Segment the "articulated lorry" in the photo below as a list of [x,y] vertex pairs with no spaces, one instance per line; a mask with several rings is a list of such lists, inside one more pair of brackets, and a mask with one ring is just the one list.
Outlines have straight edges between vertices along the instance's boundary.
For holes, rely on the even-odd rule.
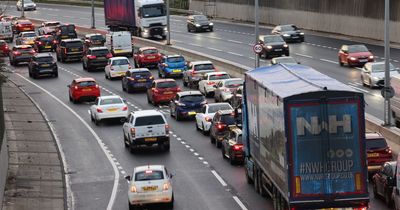
[[111,31],[129,31],[135,36],[147,38],[154,37],[158,36],[165,40],[166,37],[167,27],[166,6],[163,0],[104,0],[105,24],[109,27]]
[[261,68],[246,72],[243,99],[243,133],[247,182],[254,184],[255,191],[263,195],[269,195],[272,199],[275,210],[324,209],[328,208],[367,209],[369,201],[367,182],[367,171],[365,139],[364,99],[362,93],[356,92],[348,86],[321,73],[309,67],[295,64],[291,65],[280,64]]

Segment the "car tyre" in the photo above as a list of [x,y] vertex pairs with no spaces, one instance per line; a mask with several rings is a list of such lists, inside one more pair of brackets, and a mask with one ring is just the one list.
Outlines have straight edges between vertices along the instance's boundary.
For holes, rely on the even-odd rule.
[[130,142],[129,147],[129,149],[130,153],[134,154],[136,152],[137,148],[138,147]]
[[149,95],[147,93],[147,101],[150,105],[152,102],[150,99]]
[[53,74],[53,77],[57,78],[58,76],[58,72],[57,72]]
[[221,141],[217,140],[219,141],[216,141],[216,146],[217,148],[221,148],[222,144]]
[[175,113],[175,117],[177,121],[181,121],[182,119],[182,118],[179,113],[179,112],[176,111]]
[[95,118],[94,121],[95,125],[98,126],[100,125],[101,120],[99,120]]
[[123,142],[124,140],[124,145],[126,148],[130,146],[129,145],[127,142],[127,139],[124,133],[123,137],[124,135]]
[[209,131],[206,131],[205,128],[204,124],[202,122],[202,131],[203,135],[206,135],[204,136],[208,135]]
[[223,159],[227,159],[226,155],[225,154],[225,147],[222,147],[221,150],[221,152]]
[[136,210],[136,206],[131,204],[128,200],[129,208],[129,210]]
[[340,67],[341,66],[343,66],[344,65],[340,58],[340,56],[338,59]]
[[200,131],[200,129],[198,125],[197,121],[196,119],[195,126],[197,131]]
[[216,140],[211,134],[210,136],[210,142],[211,144],[215,144]]
[[374,181],[373,184],[373,192],[374,198],[379,198],[379,196],[377,192],[377,187]]
[[229,160],[231,165],[235,165],[236,164],[236,160],[233,158],[231,154],[229,156]]

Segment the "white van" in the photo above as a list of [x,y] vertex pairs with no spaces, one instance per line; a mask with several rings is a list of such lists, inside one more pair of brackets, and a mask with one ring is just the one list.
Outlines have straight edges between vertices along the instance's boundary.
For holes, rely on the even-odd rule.
[[11,22],[9,22],[1,21],[0,24],[0,39],[5,40],[9,41],[7,42],[12,42],[13,40],[13,34]]
[[132,44],[132,40],[131,33],[128,31],[120,31],[116,32],[109,32],[106,36],[106,46],[113,55],[114,56],[125,55],[129,57],[131,57],[133,52]]

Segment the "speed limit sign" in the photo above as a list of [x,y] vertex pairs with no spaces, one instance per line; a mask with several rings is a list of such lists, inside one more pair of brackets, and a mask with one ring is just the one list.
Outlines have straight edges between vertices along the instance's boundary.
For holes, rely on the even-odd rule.
[[260,44],[256,44],[253,46],[253,50],[256,54],[260,54],[263,50],[263,46]]

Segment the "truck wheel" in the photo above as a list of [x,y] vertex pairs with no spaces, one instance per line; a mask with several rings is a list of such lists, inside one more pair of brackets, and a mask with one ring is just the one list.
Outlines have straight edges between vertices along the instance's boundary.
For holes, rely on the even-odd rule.
[[129,147],[130,154],[131,152],[132,154],[136,152],[137,148],[137,146],[130,142]]
[[[248,170],[246,165],[245,170],[245,172],[246,180],[248,184],[253,184],[254,183],[252,179],[249,175]],[[245,164],[247,164],[246,160],[245,159]]]

